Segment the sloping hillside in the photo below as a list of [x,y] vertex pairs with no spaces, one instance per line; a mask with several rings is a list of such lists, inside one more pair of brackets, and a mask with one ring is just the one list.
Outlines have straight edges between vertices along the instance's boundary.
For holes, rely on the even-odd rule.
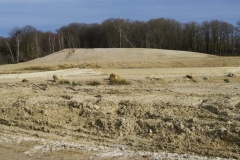
[[39,58],[32,61],[29,61],[29,63],[36,63],[57,62],[70,62],[78,60],[81,61],[109,61],[113,62],[122,61],[156,61],[167,58],[167,59],[184,58],[197,58],[216,57],[214,56],[201,53],[192,52],[180,51],[167,50],[159,49],[154,49],[132,48],[109,48],[107,49],[99,48],[97,49],[65,49],[58,52],[53,53],[45,57]]
[[80,49],[74,48],[76,49],[66,49],[56,52],[44,57],[35,59],[27,62],[17,64],[9,65],[4,65],[0,66],[0,73],[13,73],[37,71],[44,71],[64,69],[73,68],[105,69],[107,68],[111,69],[122,68],[175,68],[210,67],[240,67],[240,57],[223,57],[210,55],[201,53],[182,51],[165,50],[161,49],[125,48],[112,48]]

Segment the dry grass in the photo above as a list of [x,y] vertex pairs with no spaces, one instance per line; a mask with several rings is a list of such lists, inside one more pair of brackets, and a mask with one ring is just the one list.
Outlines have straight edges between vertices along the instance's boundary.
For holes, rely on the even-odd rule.
[[124,79],[110,79],[109,82],[110,85],[130,85],[130,82]]
[[97,86],[102,84],[98,81],[90,81],[86,83],[88,84],[87,85],[93,86]]

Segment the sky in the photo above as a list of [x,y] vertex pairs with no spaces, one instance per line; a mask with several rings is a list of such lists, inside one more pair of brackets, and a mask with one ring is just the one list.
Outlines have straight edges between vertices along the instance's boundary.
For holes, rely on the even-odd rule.
[[162,18],[171,18],[184,23],[194,21],[200,23],[204,21],[217,20],[224,21],[235,25],[237,21],[240,21],[240,0],[0,0],[0,36],[5,37],[9,36],[9,32],[16,27],[23,27],[27,25],[30,25],[42,31],[54,31],[57,29],[72,23],[101,23],[105,20],[111,18],[121,18],[133,20],[147,21],[151,19]]

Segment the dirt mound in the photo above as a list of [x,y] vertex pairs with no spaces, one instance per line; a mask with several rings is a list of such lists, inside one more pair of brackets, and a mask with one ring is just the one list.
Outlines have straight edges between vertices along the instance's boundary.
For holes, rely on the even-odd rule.
[[77,68],[86,69],[113,69],[122,68],[126,69],[133,68],[176,68],[217,67],[240,67],[240,57],[222,57],[199,53],[193,52],[179,51],[156,49],[130,48],[112,48],[110,49],[74,49],[74,51],[71,49],[65,49],[54,53],[44,57],[40,58],[27,62],[17,64],[0,66],[0,74],[7,73],[21,73],[39,71],[47,71]]
[[96,86],[91,86],[85,85],[81,86],[61,85],[58,83],[18,83],[0,86],[2,100],[0,103],[0,121],[1,125],[22,129],[36,135],[41,138],[42,133],[55,136],[66,137],[77,143],[84,141],[86,138],[95,144],[110,146],[112,145],[121,146],[125,149],[140,151],[161,152],[187,153],[197,155],[212,157],[221,156],[219,157],[240,158],[239,140],[240,134],[239,121],[240,113],[239,106],[240,102],[239,98],[240,90],[236,88],[236,84],[225,84],[224,82],[216,84],[206,83],[196,84],[188,81],[180,83],[169,79],[170,84],[168,85],[159,80],[146,78],[144,81],[132,80],[131,85],[125,86],[112,86],[108,85]]
[[201,58],[206,57],[216,57],[214,56],[213,56],[201,53],[182,51],[167,50],[159,49],[155,49],[133,48],[107,48],[109,49],[102,48],[98,48],[96,49],[74,49],[74,52],[72,52],[72,49],[65,49],[51,54],[45,57],[36,59],[28,62],[31,63],[36,63],[57,62],[67,62],[86,61],[100,61],[98,62],[105,61],[116,62],[120,60],[123,61],[156,61],[156,59],[167,58],[190,58],[197,57]]

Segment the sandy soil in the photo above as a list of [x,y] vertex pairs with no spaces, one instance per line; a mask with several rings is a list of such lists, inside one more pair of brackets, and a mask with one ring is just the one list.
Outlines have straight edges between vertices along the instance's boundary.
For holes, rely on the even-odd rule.
[[[73,50],[65,50],[43,58],[21,64],[0,66],[1,73],[12,73],[10,74],[0,74],[0,159],[207,159],[216,157],[238,159],[240,158],[240,80],[240,72],[238,67],[240,63],[238,58],[227,58],[198,54],[194,57],[194,53],[157,50],[121,50],[115,53],[110,61],[105,56],[89,59],[85,62],[79,60],[76,65],[83,69],[74,69],[77,56],[73,60],[58,62]],[[128,85],[109,85],[109,73],[116,73],[131,83]],[[66,81],[73,82],[80,85],[64,84],[53,82],[52,74],[64,75]],[[98,55],[100,51],[108,55],[115,50],[103,51],[97,48],[95,53],[91,50],[84,51]],[[125,55],[123,59],[117,59],[118,53],[130,53],[130,58]],[[87,85],[94,80],[101,83],[96,86]],[[146,61],[147,52],[153,52],[150,60]],[[74,53],[68,59],[83,51],[75,49]],[[30,82],[21,82],[23,78],[27,78]],[[233,77],[226,76],[230,72],[234,73]],[[55,71],[52,70],[71,68],[67,70]],[[178,63],[187,65],[179,68]],[[139,58],[135,52],[144,56]],[[161,64],[157,58],[161,55]],[[192,78],[185,77],[188,73]],[[180,58],[174,58],[181,53]],[[136,58],[131,62],[131,56]],[[202,67],[202,60],[206,65]],[[193,64],[194,68],[187,66]]]

